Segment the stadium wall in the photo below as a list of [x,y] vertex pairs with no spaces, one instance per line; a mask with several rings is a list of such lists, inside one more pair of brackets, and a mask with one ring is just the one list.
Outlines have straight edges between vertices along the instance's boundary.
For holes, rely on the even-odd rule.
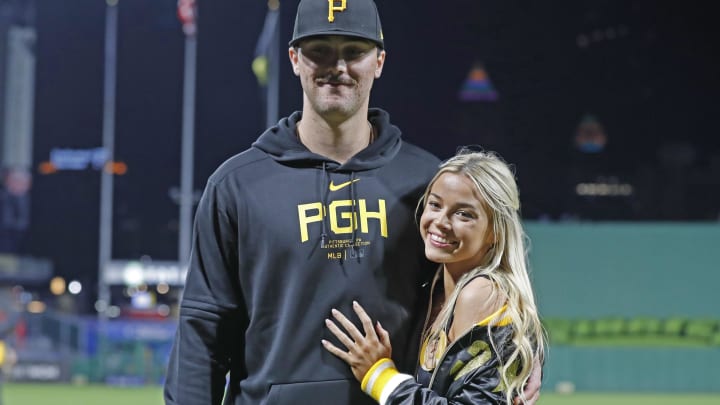
[[[542,318],[585,319],[650,317],[660,319],[679,318],[720,320],[720,308],[716,287],[720,284],[720,223],[554,223],[530,222],[525,226],[531,242],[530,265]],[[720,346],[668,347],[653,345],[614,346],[605,344],[578,346],[553,343],[551,337],[550,354],[545,367],[544,387],[561,390],[606,391],[720,392],[720,382],[717,378],[717,366],[720,362]]]

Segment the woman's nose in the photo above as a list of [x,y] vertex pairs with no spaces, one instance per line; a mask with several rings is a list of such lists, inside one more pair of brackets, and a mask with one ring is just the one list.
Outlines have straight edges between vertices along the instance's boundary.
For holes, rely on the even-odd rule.
[[448,228],[450,225],[450,223],[445,215],[440,215],[435,218],[435,222],[437,226],[444,228]]

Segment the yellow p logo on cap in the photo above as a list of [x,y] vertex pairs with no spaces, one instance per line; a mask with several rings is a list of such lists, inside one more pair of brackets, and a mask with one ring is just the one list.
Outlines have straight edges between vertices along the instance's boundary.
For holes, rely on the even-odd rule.
[[335,5],[335,4],[337,0],[328,0],[329,5],[328,12],[328,20],[329,22],[333,22],[335,18],[334,16],[334,12],[336,11],[340,12],[344,11],[347,7],[346,6],[346,0],[340,0],[341,2],[340,6]]

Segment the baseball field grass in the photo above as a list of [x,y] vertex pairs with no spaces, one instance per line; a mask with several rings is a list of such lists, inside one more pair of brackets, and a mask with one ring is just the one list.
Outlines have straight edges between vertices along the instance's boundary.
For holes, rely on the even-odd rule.
[[[136,387],[130,388],[95,385],[32,384],[31,384],[8,384],[3,387],[3,405],[41,405],[45,404],[62,405],[162,405],[162,389],[157,386]],[[674,405],[681,404],[704,405],[713,405],[720,404],[720,393],[710,394],[679,394],[587,393],[559,394],[544,392],[536,405]]]

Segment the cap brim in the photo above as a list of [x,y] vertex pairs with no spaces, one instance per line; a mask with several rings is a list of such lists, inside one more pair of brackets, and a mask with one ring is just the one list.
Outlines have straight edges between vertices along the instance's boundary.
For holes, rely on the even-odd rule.
[[337,36],[344,36],[368,40],[376,44],[379,48],[384,49],[384,43],[377,40],[377,39],[361,33],[354,33],[346,31],[324,30],[305,34],[291,40],[289,43],[290,46],[294,46],[300,41],[311,37],[332,35]]

